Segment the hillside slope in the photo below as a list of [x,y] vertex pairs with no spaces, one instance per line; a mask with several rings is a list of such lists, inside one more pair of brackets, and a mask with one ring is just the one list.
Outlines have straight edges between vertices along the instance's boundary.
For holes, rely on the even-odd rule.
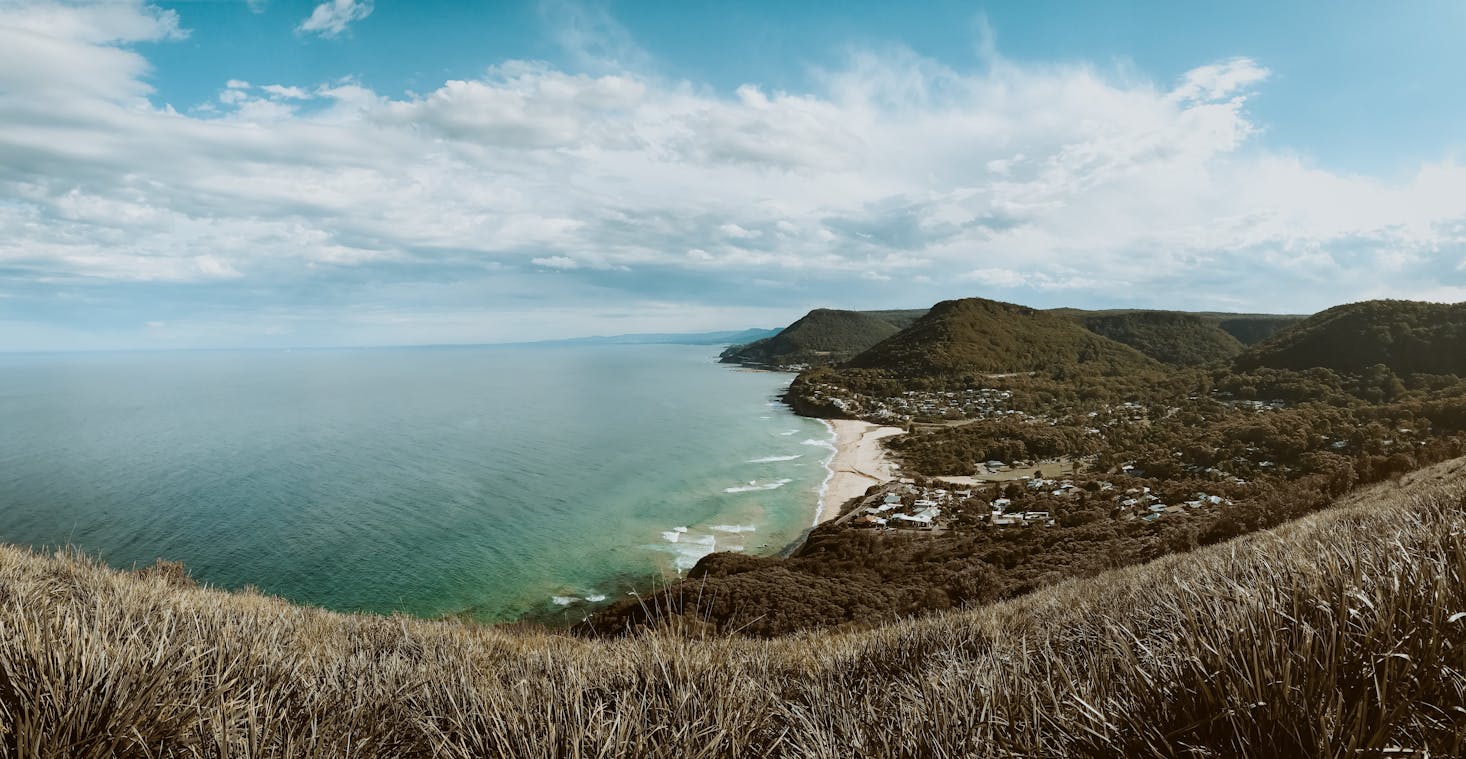
[[907,376],[947,375],[968,372],[1000,373],[1075,369],[1104,375],[1152,368],[1156,364],[1136,350],[1090,332],[1072,320],[1028,307],[977,298],[943,301],[910,326],[851,359],[845,366],[861,369],[880,369]]
[[900,311],[856,311],[829,309],[815,309],[773,336],[729,348],[720,356],[723,362],[765,367],[813,366],[840,363],[908,326],[926,311],[922,310]]
[[1246,315],[1202,314],[1202,318],[1215,318],[1218,327],[1232,336],[1244,345],[1249,346],[1255,345],[1271,337],[1279,332],[1304,320],[1307,316],[1277,315]]
[[1231,334],[1193,314],[1159,311],[1137,311],[1128,313],[1081,316],[1080,322],[1090,331],[1133,348],[1153,359],[1163,363],[1181,366],[1195,366],[1232,358],[1244,350],[1244,346]]
[[1466,303],[1450,305],[1408,301],[1377,300],[1344,305],[1329,309],[1294,325],[1239,356],[1235,363],[1241,369],[1269,368],[1297,370],[1320,367],[1342,372],[1360,372],[1382,364],[1401,377],[1414,373],[1466,375]]
[[862,631],[761,641],[665,631],[628,639],[595,641],[452,622],[335,614],[267,598],[194,588],[177,572],[122,573],[74,556],[45,557],[0,547],[0,755],[73,757],[242,756],[472,757],[485,756],[887,756],[1357,756],[1392,747],[1457,757],[1466,752],[1466,679],[1460,662],[1466,643],[1466,465],[1457,459],[1348,497],[1336,508],[1265,533],[1044,590],[1010,602]]

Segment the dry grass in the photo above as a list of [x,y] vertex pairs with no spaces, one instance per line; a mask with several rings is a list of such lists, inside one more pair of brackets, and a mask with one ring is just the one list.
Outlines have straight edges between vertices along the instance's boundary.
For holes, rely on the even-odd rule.
[[990,756],[1379,756],[1394,748],[1454,757],[1466,754],[1466,466],[1458,460],[1359,494],[1337,508],[1272,531],[969,612],[932,617],[861,633],[810,634],[772,641],[708,638],[673,631],[603,642],[445,622],[333,614],[264,597],[192,588],[169,568],[141,575],[115,572],[74,554],[43,558],[19,549],[0,549],[0,756],[46,757],[269,756],[453,757]]

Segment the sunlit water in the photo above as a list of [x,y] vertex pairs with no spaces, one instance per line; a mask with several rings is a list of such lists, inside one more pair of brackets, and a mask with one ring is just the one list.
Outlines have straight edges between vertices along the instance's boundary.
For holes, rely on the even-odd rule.
[[183,561],[200,581],[233,589],[248,585],[292,600],[336,609],[509,619],[564,607],[572,615],[589,600],[613,599],[652,576],[684,570],[712,549],[772,553],[794,540],[812,519],[828,449],[822,424],[794,416],[776,400],[790,376],[737,370],[714,363],[715,348],[681,346],[579,346],[306,351],[188,352],[0,356],[0,541],[43,547],[74,545],[117,566],[149,565],[157,556]]

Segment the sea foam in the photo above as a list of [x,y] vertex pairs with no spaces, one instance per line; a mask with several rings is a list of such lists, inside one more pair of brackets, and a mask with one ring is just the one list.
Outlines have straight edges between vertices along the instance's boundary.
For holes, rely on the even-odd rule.
[[551,596],[551,600],[555,605],[564,607],[583,602],[594,603],[598,603],[607,600],[607,595],[594,591],[589,591],[584,596],[564,595],[557,595]]
[[683,544],[676,549],[676,556],[673,563],[678,573],[684,573],[692,569],[700,559],[712,553],[717,550],[716,539],[713,535],[702,536]]
[[836,442],[838,438],[837,432],[833,424],[827,420],[821,420],[828,430],[830,437],[826,440],[810,440],[804,441],[805,444],[818,445],[826,448],[830,452],[823,462],[827,474],[817,489],[817,508],[811,526],[818,526],[825,509],[828,490],[835,473],[833,460],[839,451]]
[[772,490],[782,487],[793,480],[788,479],[782,479],[760,484],[756,481],[750,481],[747,485],[725,488],[723,492],[731,494],[748,492]]
[[746,463],[769,463],[789,461],[801,458],[801,455],[774,455],[751,459]]

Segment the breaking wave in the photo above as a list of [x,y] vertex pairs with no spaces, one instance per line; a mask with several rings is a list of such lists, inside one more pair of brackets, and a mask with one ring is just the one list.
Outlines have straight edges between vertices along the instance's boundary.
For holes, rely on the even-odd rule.
[[788,479],[782,479],[760,484],[756,481],[750,481],[747,485],[725,488],[723,492],[731,494],[748,492],[772,490],[782,487],[793,480]]

